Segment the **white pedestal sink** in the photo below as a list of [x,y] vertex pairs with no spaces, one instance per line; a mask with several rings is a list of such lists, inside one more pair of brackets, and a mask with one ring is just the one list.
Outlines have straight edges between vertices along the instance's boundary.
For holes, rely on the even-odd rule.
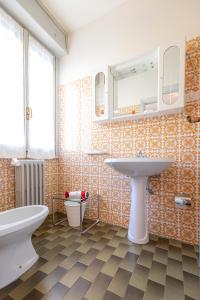
[[146,208],[147,186],[147,182],[148,176],[158,175],[159,174],[170,166],[174,160],[173,159],[151,158],[140,157],[136,158],[116,158],[106,159],[104,162],[118,172],[131,177],[131,186],[132,190],[131,197],[131,203],[130,218],[128,232],[128,239],[133,242],[139,244],[143,244],[148,243],[149,239],[148,227],[147,212]]

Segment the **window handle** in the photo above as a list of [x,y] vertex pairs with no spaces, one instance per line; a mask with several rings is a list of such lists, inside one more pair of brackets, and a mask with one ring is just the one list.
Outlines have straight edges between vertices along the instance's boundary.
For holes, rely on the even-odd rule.
[[26,120],[30,120],[32,117],[32,108],[30,107],[26,107]]

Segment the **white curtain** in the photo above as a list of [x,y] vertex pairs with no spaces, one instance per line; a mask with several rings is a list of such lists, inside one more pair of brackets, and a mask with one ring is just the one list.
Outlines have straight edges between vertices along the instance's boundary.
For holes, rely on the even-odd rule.
[[23,29],[9,16],[0,8],[0,158],[21,157],[25,156],[25,125],[24,106],[23,83]]
[[45,48],[32,37],[29,38],[28,63],[28,104],[32,109],[32,117],[28,123],[28,134],[29,132],[28,141],[28,156],[32,158],[51,158],[55,157],[55,91],[54,84],[55,76],[54,67],[55,63],[54,60],[54,56]]

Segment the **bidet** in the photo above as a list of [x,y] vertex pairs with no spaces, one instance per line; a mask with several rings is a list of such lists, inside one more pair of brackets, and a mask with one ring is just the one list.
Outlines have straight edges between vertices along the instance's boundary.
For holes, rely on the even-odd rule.
[[29,206],[12,209],[4,212],[0,212],[0,289],[6,286],[15,280],[31,267],[37,260],[38,256],[32,244],[31,238],[32,234],[43,222],[47,216],[49,211],[47,206],[41,205],[32,205],[34,206]]

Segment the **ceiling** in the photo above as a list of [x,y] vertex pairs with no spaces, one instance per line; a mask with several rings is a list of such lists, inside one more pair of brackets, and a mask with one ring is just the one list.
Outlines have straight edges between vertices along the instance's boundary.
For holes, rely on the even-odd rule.
[[66,31],[74,31],[89,23],[90,23],[103,16],[113,9],[117,7],[128,0],[39,0],[48,10],[54,17],[62,26]]

